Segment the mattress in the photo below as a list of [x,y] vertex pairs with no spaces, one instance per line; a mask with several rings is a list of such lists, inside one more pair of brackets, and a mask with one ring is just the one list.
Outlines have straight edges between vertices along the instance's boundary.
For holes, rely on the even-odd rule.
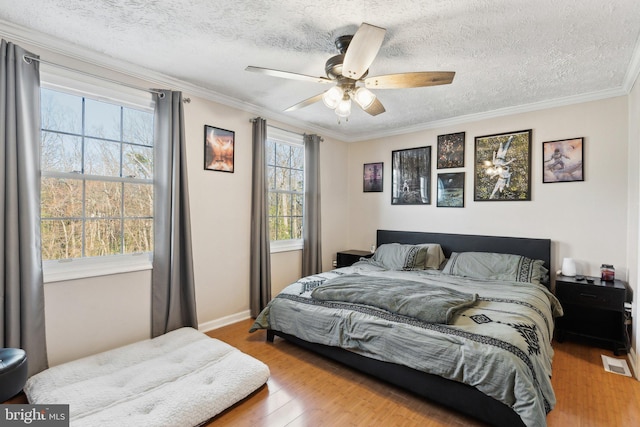
[[27,381],[24,391],[31,404],[69,404],[71,426],[194,426],[201,424],[243,399],[265,384],[270,375],[268,367],[258,360],[221,341],[212,338],[192,328],[182,328],[157,337],[53,367],[33,376]]

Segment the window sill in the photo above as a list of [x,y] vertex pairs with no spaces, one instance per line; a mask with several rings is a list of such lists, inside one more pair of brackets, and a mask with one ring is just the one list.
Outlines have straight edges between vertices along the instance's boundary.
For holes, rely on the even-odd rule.
[[49,260],[43,262],[43,269],[44,283],[49,283],[72,280],[131,272],[147,270],[152,269],[152,253],[141,253],[137,254],[118,255],[101,257],[79,258],[59,261]]
[[274,253],[303,250],[303,239],[298,240],[293,240],[271,241],[270,244],[270,253]]

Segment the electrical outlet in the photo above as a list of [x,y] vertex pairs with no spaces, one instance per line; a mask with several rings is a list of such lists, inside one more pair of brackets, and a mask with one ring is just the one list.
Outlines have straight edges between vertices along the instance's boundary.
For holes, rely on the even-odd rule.
[[337,267],[337,260],[333,260],[332,263],[332,265],[334,268]]

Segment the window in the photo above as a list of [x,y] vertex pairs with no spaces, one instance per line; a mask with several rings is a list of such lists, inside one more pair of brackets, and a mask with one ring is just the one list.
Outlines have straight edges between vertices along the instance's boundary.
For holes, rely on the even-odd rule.
[[266,154],[268,189],[269,219],[270,240],[275,251],[283,250],[302,249],[302,241],[304,194],[304,148],[302,135],[285,131],[269,126],[267,131]]
[[41,136],[41,223],[43,260],[63,260],[151,252],[153,247],[153,111],[105,101],[80,94],[41,88],[42,131]]

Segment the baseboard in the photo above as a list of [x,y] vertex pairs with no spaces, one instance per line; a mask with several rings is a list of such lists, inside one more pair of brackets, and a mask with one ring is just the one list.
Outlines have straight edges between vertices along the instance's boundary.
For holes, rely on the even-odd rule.
[[638,362],[637,354],[634,348],[631,348],[628,354],[629,365],[630,365],[635,378],[640,381],[640,367],[638,364],[639,360]]
[[241,312],[199,324],[197,329],[202,332],[206,332],[244,320],[250,318],[250,310],[245,311]]

